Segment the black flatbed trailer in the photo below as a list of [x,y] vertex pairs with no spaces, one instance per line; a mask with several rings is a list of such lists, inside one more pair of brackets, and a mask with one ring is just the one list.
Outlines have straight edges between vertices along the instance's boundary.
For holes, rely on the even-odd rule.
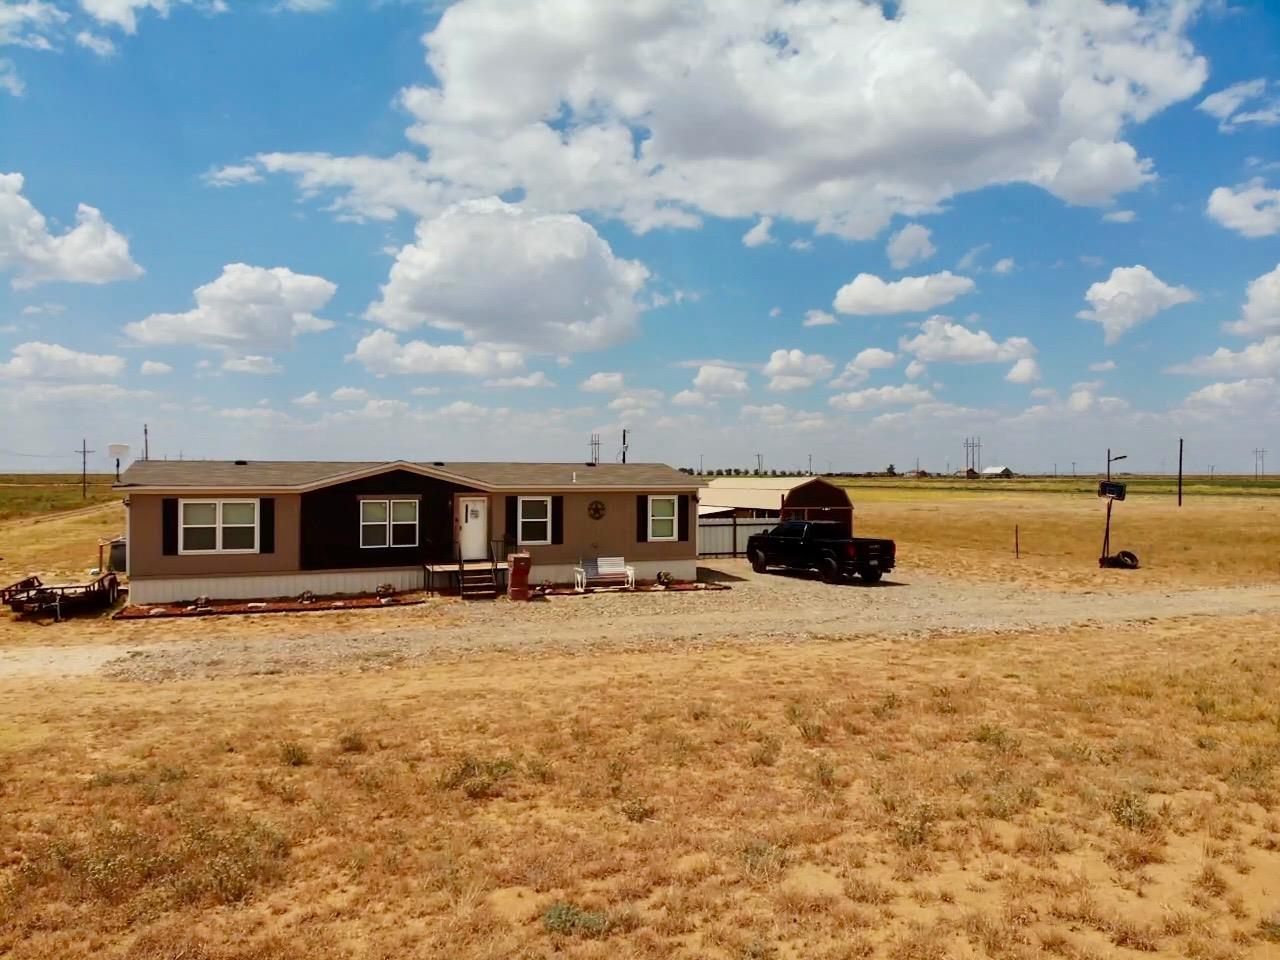
[[57,622],[72,614],[92,610],[110,608],[117,600],[121,590],[118,577],[114,572],[108,572],[87,583],[81,584],[44,584],[38,576],[31,576],[0,590],[0,603],[7,604],[12,611],[22,616],[53,616]]

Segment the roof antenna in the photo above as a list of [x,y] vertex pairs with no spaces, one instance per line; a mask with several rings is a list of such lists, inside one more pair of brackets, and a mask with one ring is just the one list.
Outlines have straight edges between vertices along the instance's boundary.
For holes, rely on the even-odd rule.
[[589,461],[593,466],[599,463],[601,441],[600,434],[593,432],[590,436],[590,454]]
[[622,444],[620,454],[620,462],[624,464],[627,463],[627,455],[629,447],[628,440],[629,430],[624,427],[622,431]]

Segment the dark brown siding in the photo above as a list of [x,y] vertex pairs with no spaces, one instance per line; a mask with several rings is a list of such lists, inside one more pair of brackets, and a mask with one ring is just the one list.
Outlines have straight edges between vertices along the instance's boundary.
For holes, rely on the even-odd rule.
[[849,508],[851,504],[845,490],[836,485],[821,479],[816,479],[790,490],[785,499],[786,508],[813,508],[820,507]]
[[[305,570],[408,566],[426,562],[452,559],[454,554],[454,517],[453,498],[455,494],[473,492],[469,488],[403,471],[393,471],[371,477],[302,494],[300,567]],[[384,496],[419,497],[419,545],[415,547],[394,547],[366,549],[360,547],[360,499]]]

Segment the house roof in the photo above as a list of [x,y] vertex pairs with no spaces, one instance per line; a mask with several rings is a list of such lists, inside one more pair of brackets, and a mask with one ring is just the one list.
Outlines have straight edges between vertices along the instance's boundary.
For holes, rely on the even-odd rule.
[[982,475],[1000,475],[1007,471],[1012,472],[1007,466],[999,465],[995,465],[984,468],[981,472]]
[[125,490],[213,490],[302,492],[397,469],[407,470],[484,490],[612,489],[640,489],[677,488],[685,491],[702,486],[701,481],[664,464],[640,463],[618,464],[485,462],[261,461],[146,460],[134,462],[125,470],[115,488]]

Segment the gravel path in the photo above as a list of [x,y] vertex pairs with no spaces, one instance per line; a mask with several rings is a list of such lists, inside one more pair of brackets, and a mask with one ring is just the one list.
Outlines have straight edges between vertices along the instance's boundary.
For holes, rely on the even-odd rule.
[[716,569],[737,578],[731,591],[559,597],[540,603],[450,603],[443,618],[440,608],[405,607],[393,617],[335,631],[307,615],[280,617],[279,629],[246,638],[228,617],[200,639],[152,643],[123,653],[120,645],[0,652],[0,677],[26,674],[98,674],[122,680],[157,681],[173,679],[304,672],[335,669],[382,669],[411,660],[451,660],[483,653],[508,653],[518,656],[611,649],[653,650],[673,646],[858,637],[897,637],[944,633],[999,633],[1087,623],[1120,623],[1193,615],[1280,614],[1280,585],[1153,592],[1068,595],[1009,585],[976,584],[912,573],[910,584],[871,587],[827,585],[812,579],[782,575],[755,576],[744,563],[726,562]]

